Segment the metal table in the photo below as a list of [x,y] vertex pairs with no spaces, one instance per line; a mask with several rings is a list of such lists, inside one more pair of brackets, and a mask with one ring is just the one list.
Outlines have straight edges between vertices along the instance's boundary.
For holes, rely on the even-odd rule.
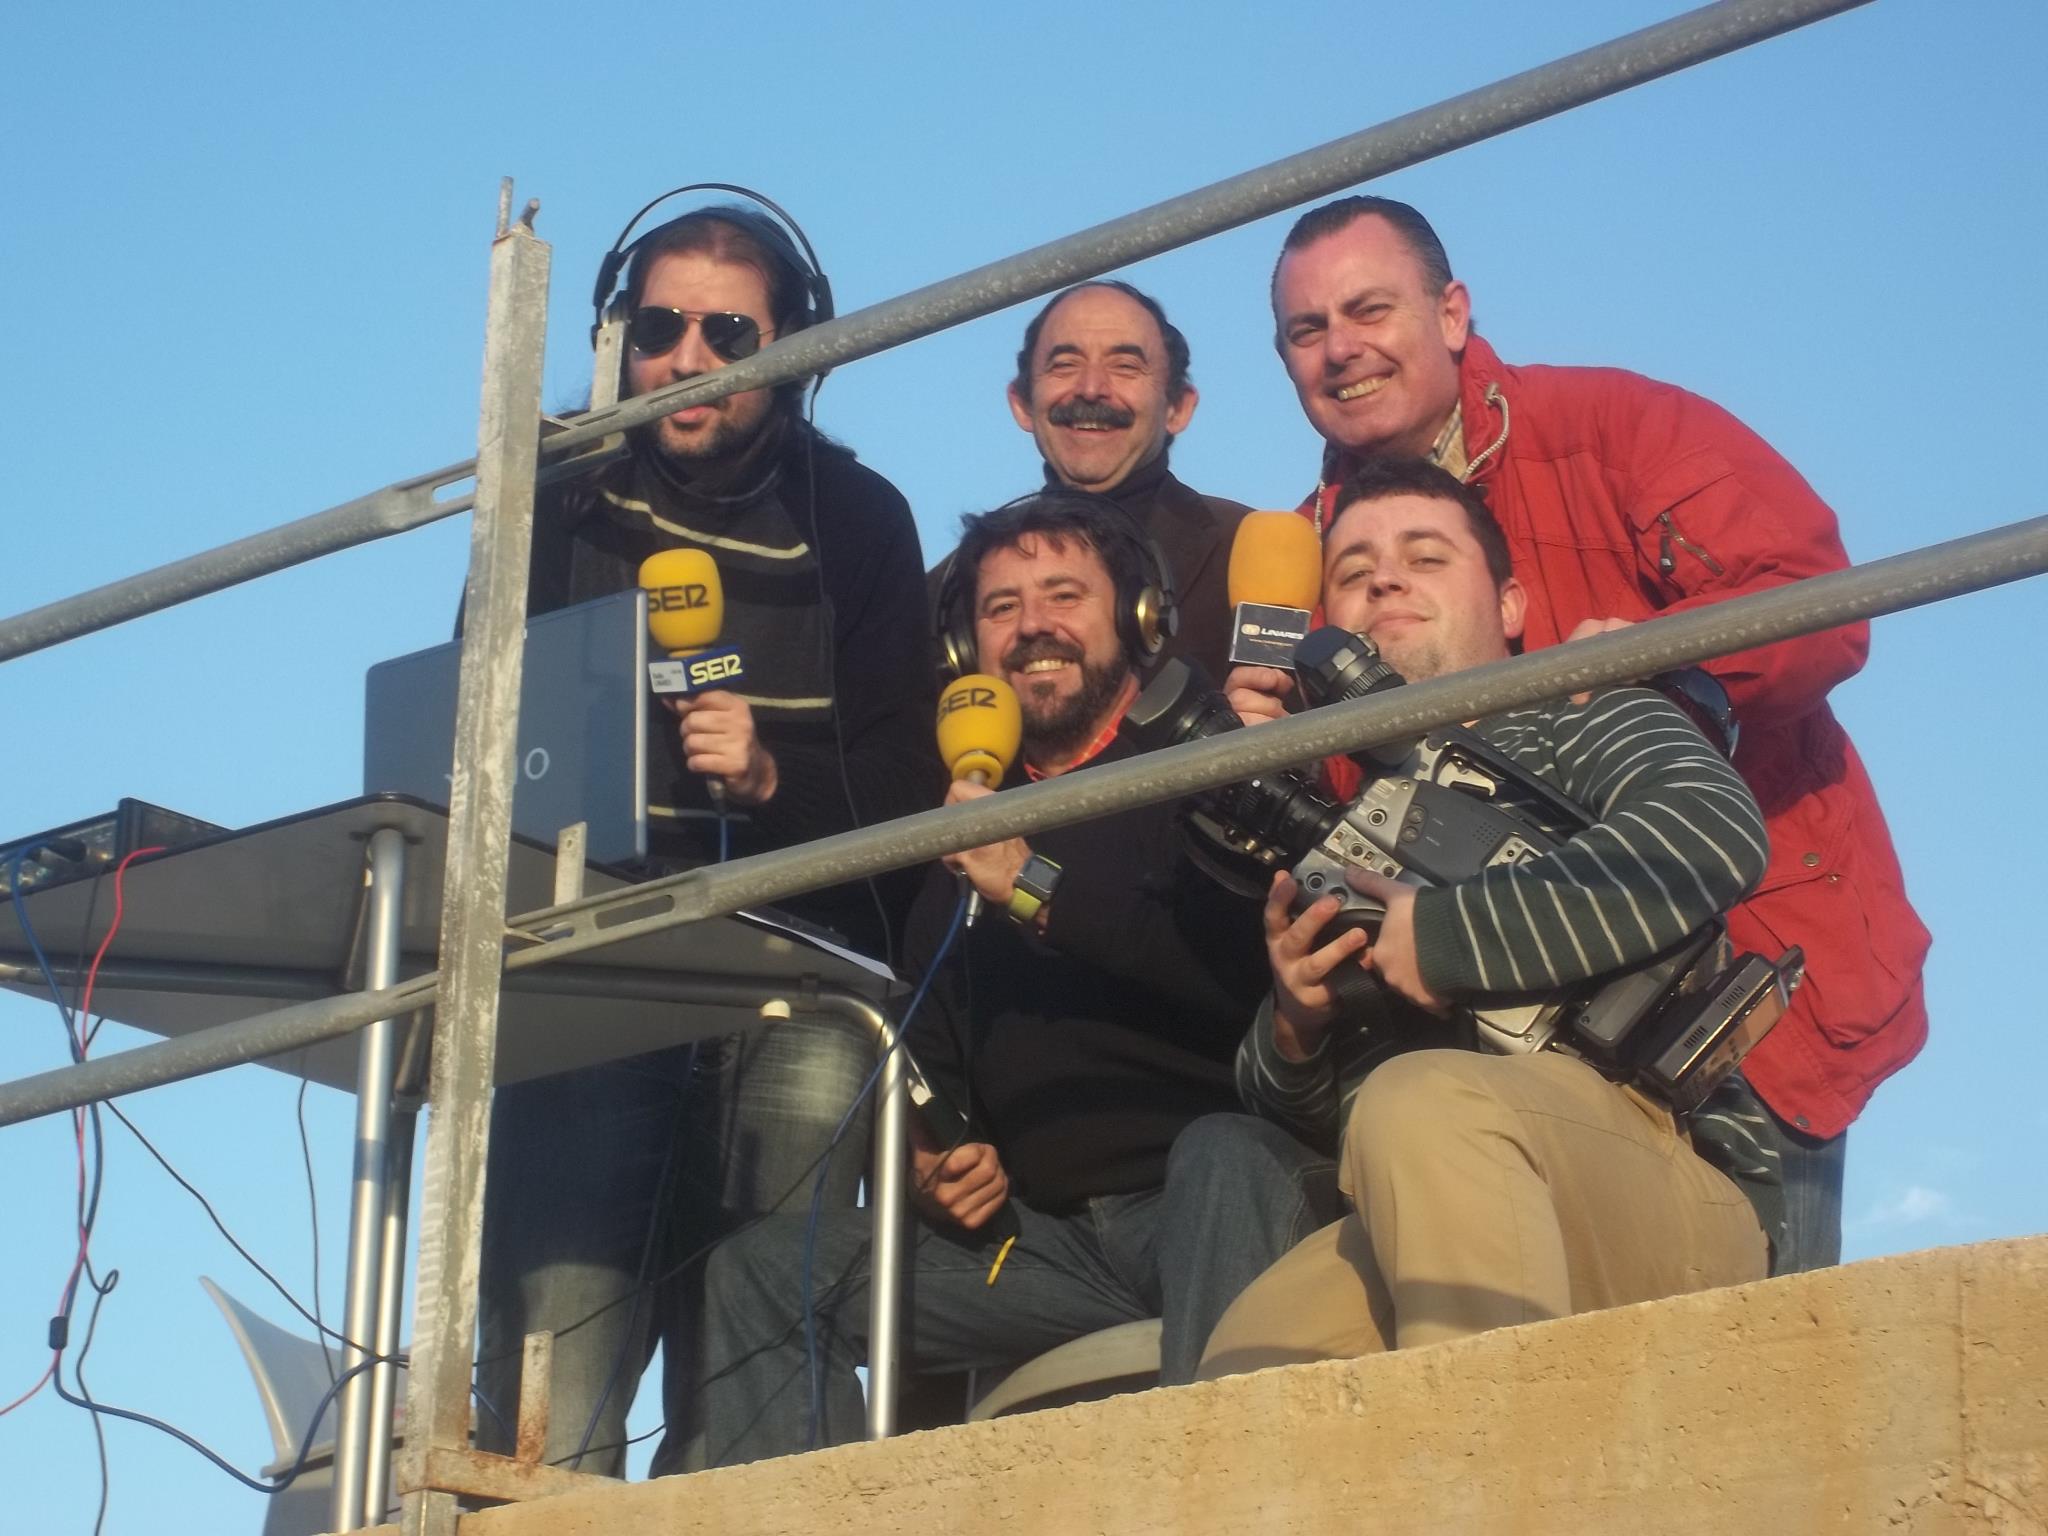
[[[159,1035],[176,1036],[343,991],[380,988],[436,968],[448,812],[410,797],[377,794],[197,841],[133,863],[123,878],[124,922],[95,983],[94,1012]],[[884,1007],[898,988],[887,969],[784,917],[744,913],[675,928],[592,951],[579,962],[507,973],[501,1003],[495,1081],[514,1082],[761,1026],[795,1012],[835,1012],[891,1039]],[[337,1418],[334,1530],[350,1530],[381,1517],[389,1485],[404,1256],[413,1145],[431,1027],[423,1011],[261,1064],[358,1094],[343,1336],[345,1368],[382,1360],[343,1384]],[[22,903],[61,981],[76,976],[68,957],[92,917],[95,944],[113,910],[110,896],[83,877],[26,891]],[[870,1433],[892,1429],[899,1287],[878,1274],[873,1296]],[[508,911],[536,911],[557,899],[557,859],[552,848],[515,836],[508,871]],[[13,906],[0,899],[0,986],[46,996]],[[878,1178],[872,1194],[879,1256],[898,1252],[904,1209],[902,1180]],[[593,895],[630,884],[613,870],[591,865],[580,874]],[[901,1140],[901,1108],[890,1102],[876,1118],[878,1142]]]

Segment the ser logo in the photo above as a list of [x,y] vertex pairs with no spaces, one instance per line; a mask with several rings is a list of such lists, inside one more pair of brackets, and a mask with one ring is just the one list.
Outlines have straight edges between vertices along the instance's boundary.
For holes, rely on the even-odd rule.
[[997,700],[993,689],[979,685],[955,690],[944,696],[939,709],[939,717],[943,718],[960,709],[967,708],[993,708]]
[[719,682],[736,680],[743,676],[742,662],[738,651],[729,651],[688,662],[686,668],[688,681],[692,689],[705,688]]
[[703,583],[687,583],[679,585],[650,589],[648,597],[651,610],[659,612],[687,611],[709,606],[709,586]]

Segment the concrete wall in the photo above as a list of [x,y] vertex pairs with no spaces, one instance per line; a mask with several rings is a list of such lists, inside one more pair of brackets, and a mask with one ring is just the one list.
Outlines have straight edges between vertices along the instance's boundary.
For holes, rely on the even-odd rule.
[[461,1536],[650,1536],[681,1532],[749,1536],[877,1532],[891,1536],[1295,1532],[1722,1536],[1726,1533],[2048,1533],[2048,1237],[1917,1254],[1513,1330],[1406,1354],[1282,1370],[645,1485],[564,1496],[464,1517]]

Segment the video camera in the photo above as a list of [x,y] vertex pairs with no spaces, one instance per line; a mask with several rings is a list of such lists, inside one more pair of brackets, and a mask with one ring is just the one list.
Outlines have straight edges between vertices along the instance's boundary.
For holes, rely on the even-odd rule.
[[[1341,804],[1302,771],[1283,770],[1204,792],[1186,804],[1183,819],[1219,865],[1289,870],[1297,885],[1296,911],[1331,893],[1344,903],[1324,933],[1332,939],[1348,925],[1376,930],[1384,906],[1351,889],[1345,874],[1359,868],[1424,887],[1460,884],[1490,868],[1539,858],[1593,824],[1587,812],[1468,731],[1449,727],[1417,742],[1379,747],[1354,757],[1366,778],[1357,796]],[[1700,1104],[1781,1017],[1802,974],[1803,958],[1795,947],[1773,964],[1752,953],[1728,961],[1725,928],[1718,919],[1644,964],[1559,990],[1525,994],[1490,993],[1483,1004],[1465,1010],[1485,1048],[1507,1054],[1567,1048],[1618,1080],[1631,1081],[1683,1113]],[[1124,718],[1124,726],[1144,751],[1209,737],[1244,725],[1226,699],[1184,658],[1164,662]],[[1295,674],[1310,707],[1362,698],[1404,682],[1367,638],[1327,626],[1311,632],[1297,648]],[[1364,1013],[1389,1000],[1375,977],[1353,964],[1334,973],[1330,982],[1346,1012]]]

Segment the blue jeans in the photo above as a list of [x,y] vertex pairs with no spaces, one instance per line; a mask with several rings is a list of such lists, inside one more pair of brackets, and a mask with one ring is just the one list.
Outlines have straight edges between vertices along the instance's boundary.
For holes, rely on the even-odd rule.
[[1842,1231],[1841,1219],[1846,1151],[1846,1133],[1827,1139],[1812,1138],[1780,1122],[1785,1204],[1784,1224],[1773,1260],[1772,1274],[1783,1275],[1831,1266],[1840,1261]]
[[[1191,1381],[1209,1332],[1232,1300],[1266,1266],[1337,1213],[1334,1167],[1279,1129],[1247,1115],[1214,1115],[1192,1123],[1175,1143],[1163,1188],[1092,1198],[1076,1211],[1054,1216],[1013,1200],[1021,1232],[993,1287],[988,1282],[995,1244],[918,1217],[913,1235],[906,1318],[909,1364],[923,1371],[1006,1366],[1101,1328],[1162,1316],[1162,1381]],[[706,1275],[706,1350],[712,1362],[704,1415],[710,1464],[725,1465],[802,1451],[812,1445],[812,1385],[803,1324],[806,1220],[779,1215],[734,1236],[713,1254]],[[864,1433],[865,1407],[855,1370],[867,1357],[870,1221],[865,1213],[830,1212],[817,1223],[811,1285],[819,1369],[816,1445],[844,1444]]]
[[[873,1038],[847,1022],[799,1019],[751,1033],[501,1088],[493,1104],[481,1275],[480,1389],[503,1422],[481,1415],[479,1445],[507,1454],[519,1392],[521,1340],[531,1330],[555,1331],[547,1461],[622,1476],[626,1416],[657,1339],[664,1347],[663,1395],[668,1429],[654,1461],[657,1470],[676,1470],[700,1460],[702,1264],[690,1261],[743,1222],[770,1210],[808,1211],[817,1159],[874,1065]],[[864,1109],[832,1158],[824,1198],[830,1211],[852,1208],[865,1160],[868,1118]]]

